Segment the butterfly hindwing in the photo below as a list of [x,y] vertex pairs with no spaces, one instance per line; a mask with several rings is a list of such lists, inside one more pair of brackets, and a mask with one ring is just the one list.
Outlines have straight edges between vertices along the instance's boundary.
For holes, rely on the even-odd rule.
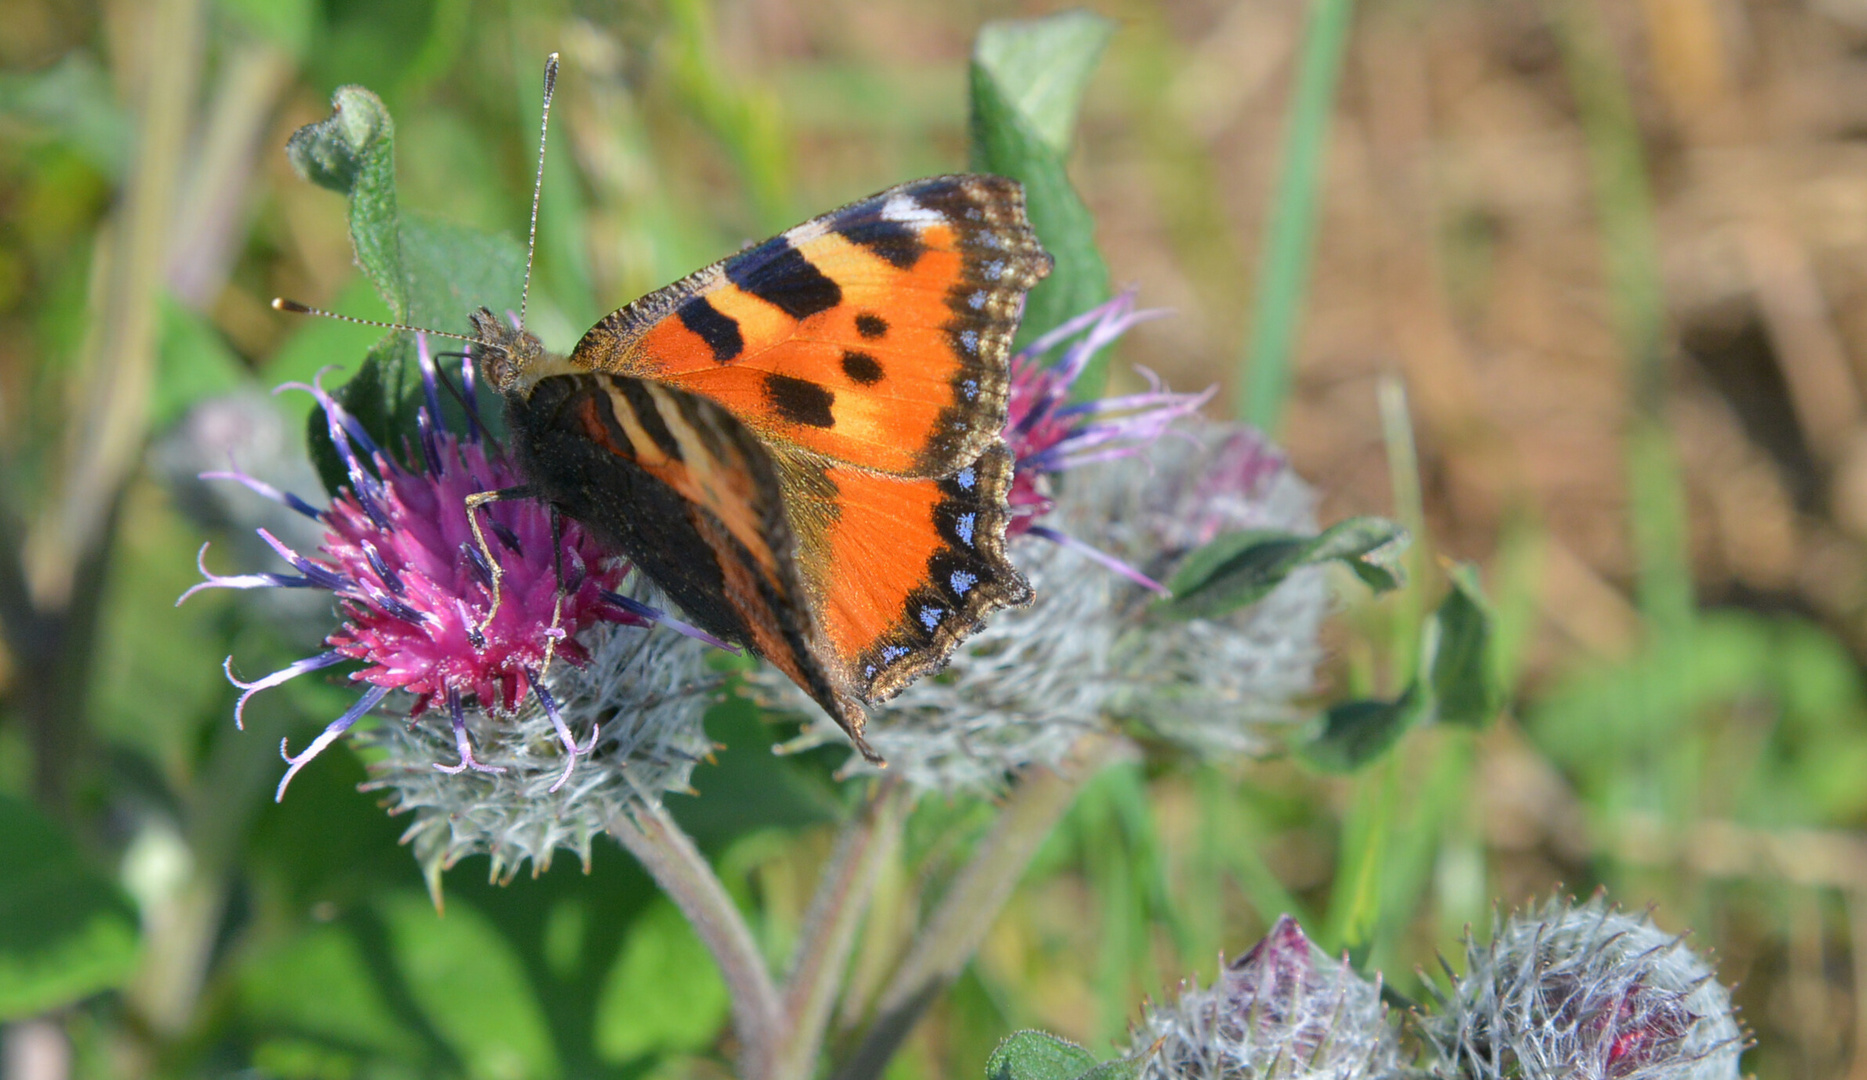
[[1027,290],[1047,273],[1051,264],[1024,216],[1022,189],[1013,181],[982,174],[914,180],[814,219],[618,310],[591,329],[570,356],[574,365],[660,381],[717,401],[766,441],[895,476],[942,477],[973,461],[995,440],[1006,419],[1009,350]]
[[942,665],[959,642],[972,633],[992,610],[1029,603],[1032,591],[1005,554],[1006,496],[1012,477],[1012,457],[1002,442],[994,442],[976,459],[945,478],[900,479],[797,454],[776,454],[807,585],[813,592],[828,649],[865,702],[878,702],[893,696],[915,678]]

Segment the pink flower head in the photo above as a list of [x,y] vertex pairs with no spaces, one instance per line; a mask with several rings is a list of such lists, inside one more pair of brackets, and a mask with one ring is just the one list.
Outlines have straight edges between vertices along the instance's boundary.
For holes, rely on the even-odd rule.
[[[1193,395],[1169,392],[1150,370],[1138,369],[1151,386],[1144,393],[1071,403],[1071,391],[1093,358],[1135,324],[1165,315],[1164,310],[1135,310],[1132,289],[1060,325],[1012,357],[1009,411],[1005,437],[1017,464],[1008,498],[1012,515],[1006,532],[1011,535],[1031,533],[1084,552],[1104,565],[1157,592],[1165,588],[1126,564],[1038,521],[1056,505],[1051,490],[1053,475],[1084,465],[1138,455],[1164,435],[1175,422],[1197,413],[1217,387]],[[1053,360],[1051,354],[1061,347],[1062,355]]]
[[[318,556],[303,556],[261,528],[258,533],[298,574],[215,575],[200,565],[206,579],[180,598],[207,588],[321,588],[334,593],[345,621],[325,639],[329,649],[250,683],[226,674],[243,691],[235,708],[236,725],[251,695],[302,674],[352,660],[363,663],[349,678],[367,686],[361,698],[297,756],[280,747],[289,767],[276,792],[281,799],[291,776],[396,689],[415,695],[408,717],[414,721],[438,699],[447,704],[461,762],[442,771],[499,771],[474,760],[463,713],[470,703],[497,713],[511,713],[530,693],[554,720],[568,760],[560,785],[596,738],[579,747],[540,680],[554,658],[582,666],[589,656],[575,635],[600,621],[646,626],[657,620],[692,635],[712,640],[654,608],[617,593],[630,564],[605,552],[577,522],[555,518],[547,505],[532,499],[502,500],[478,509],[479,522],[500,570],[496,608],[493,569],[473,536],[466,497],[524,483],[514,465],[481,437],[480,424],[471,413],[465,439],[440,429],[436,370],[424,336],[417,339],[426,399],[418,415],[421,466],[407,467],[376,445],[359,422],[315,382],[286,386],[314,394],[327,419],[330,437],[350,481],[324,511],[239,471],[204,474],[204,478],[231,479],[326,525]],[[472,365],[464,363],[465,400],[472,402]]]

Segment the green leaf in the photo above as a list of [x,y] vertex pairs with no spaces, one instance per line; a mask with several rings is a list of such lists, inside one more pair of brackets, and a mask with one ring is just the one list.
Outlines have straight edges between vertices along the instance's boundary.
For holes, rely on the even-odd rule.
[[1403,734],[1427,713],[1416,683],[1395,701],[1365,700],[1342,703],[1331,707],[1324,715],[1320,730],[1299,748],[1303,758],[1316,768],[1329,772],[1343,773],[1355,771],[1377,759],[1389,750]]
[[1347,519],[1311,537],[1269,530],[1251,530],[1225,534],[1186,555],[1166,584],[1173,595],[1156,607],[1165,614],[1182,618],[1214,618],[1259,601],[1298,568],[1334,561],[1342,562],[1377,593],[1397,588],[1402,579],[1398,558],[1410,539],[1405,529],[1382,518],[1360,517]]
[[409,296],[403,261],[394,172],[394,123],[382,101],[368,89],[345,85],[333,94],[333,113],[327,119],[301,128],[292,135],[285,150],[295,169],[308,180],[345,195],[350,200],[349,224],[356,260],[389,305],[393,321],[406,322],[409,318]]
[[73,844],[50,820],[21,800],[0,795],[0,1021],[28,1016],[80,1000],[97,992],[122,985],[135,970],[139,948],[138,918],[131,902],[113,882],[84,863]]
[[[1094,242],[1094,219],[1068,179],[1066,165],[1072,129],[1086,82],[1111,34],[1114,24],[1099,16],[1077,10],[1041,19],[991,22],[980,30],[971,65],[971,167],[1019,180],[1025,187],[1028,213],[1039,238],[1055,259],[1053,273],[1028,296],[1019,344],[1105,301],[1109,297],[1108,270]],[[1099,395],[1104,379],[1100,361],[1077,384],[1080,392]]]
[[397,1022],[397,1013],[373,974],[370,959],[349,929],[338,925],[311,925],[301,933],[254,954],[243,964],[237,986],[240,1014],[262,1032],[284,1031],[321,1037],[335,1043],[409,1061],[421,1061],[425,1049],[419,1037]]
[[986,1067],[986,1080],[1078,1080],[1098,1068],[1099,1064],[1090,1052],[1077,1044],[1042,1031],[1027,1030],[1013,1033],[1001,1042],[988,1060]]
[[483,305],[501,315],[520,306],[523,288],[525,249],[505,235],[488,234],[411,211],[401,217],[401,250],[409,295],[411,324],[425,328],[460,333],[471,331],[467,313]]
[[1423,668],[1432,692],[1434,716],[1439,722],[1471,727],[1484,726],[1497,711],[1499,694],[1495,682],[1492,659],[1493,616],[1481,590],[1475,567],[1464,563],[1451,571],[1449,591],[1427,623],[1423,644]]
[[730,1005],[727,990],[708,952],[674,904],[661,898],[630,924],[623,946],[597,997],[594,1023],[596,1052],[603,1060],[619,1064],[650,1053],[694,1053],[712,1045],[726,1021]]
[[1116,1059],[1102,1063],[1080,1076],[1076,1080],[1136,1080],[1140,1075],[1146,1060],[1145,1052],[1132,1057]]
[[1113,33],[1114,23],[1102,16],[1078,9],[1041,19],[996,21],[984,25],[976,39],[973,63],[990,75],[1001,98],[1041,141],[1062,155],[1069,151],[1080,102],[1094,68]]
[[[524,270],[524,250],[510,239],[399,211],[394,166],[394,125],[379,97],[359,86],[339,88],[331,117],[297,130],[288,143],[286,152],[301,175],[348,197],[350,233],[357,263],[388,306],[390,320],[445,332],[466,332],[468,311],[483,305],[497,311],[520,304]],[[371,347],[356,375],[332,394],[383,447],[398,446],[402,435],[413,435],[420,397],[411,341],[394,331]],[[308,422],[307,444],[328,490],[347,482],[320,410],[314,410]]]
[[464,1063],[469,1076],[491,1080],[530,1078],[544,1080],[560,1073],[547,1019],[516,951],[484,915],[456,901],[442,918],[421,893],[401,892],[382,904],[395,959],[411,996],[435,1032]]

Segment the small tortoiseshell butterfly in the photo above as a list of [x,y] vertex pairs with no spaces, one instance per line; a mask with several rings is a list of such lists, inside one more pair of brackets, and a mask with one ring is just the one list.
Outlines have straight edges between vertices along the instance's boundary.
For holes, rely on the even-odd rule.
[[[784,672],[828,711],[867,757],[862,704],[883,701],[943,662],[992,610],[1029,603],[1032,591],[1004,553],[1013,460],[1000,436],[1007,418],[1008,356],[1027,293],[1053,265],[1026,219],[1021,185],[995,175],[950,175],[908,182],[822,215],[637,300],[594,325],[566,358],[546,352],[537,338],[483,308],[472,314],[471,354],[504,401],[512,449],[530,483],[472,497],[471,505],[507,498],[544,498],[637,565],[704,630],[748,647]],[[555,54],[546,67],[546,117],[556,69]]]

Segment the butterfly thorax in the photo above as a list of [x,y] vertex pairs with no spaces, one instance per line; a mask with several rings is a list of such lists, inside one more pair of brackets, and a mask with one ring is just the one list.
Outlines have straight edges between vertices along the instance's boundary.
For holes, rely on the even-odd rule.
[[488,383],[503,395],[528,397],[538,380],[551,375],[573,373],[581,370],[562,356],[546,351],[537,337],[496,317],[489,309],[483,307],[469,314],[477,341],[470,347],[477,365]]

